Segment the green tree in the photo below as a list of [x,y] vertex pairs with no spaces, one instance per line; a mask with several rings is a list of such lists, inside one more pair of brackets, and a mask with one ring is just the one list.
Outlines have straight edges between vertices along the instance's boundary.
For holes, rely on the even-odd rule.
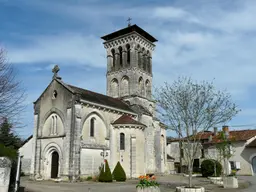
[[[108,161],[106,159],[105,161],[105,165],[103,166],[102,166],[99,177],[99,182],[112,182],[113,180],[110,168],[109,167]],[[103,167],[105,166],[105,168]]]
[[201,164],[201,168],[202,176],[205,177],[213,176],[218,177],[221,175],[222,169],[222,165],[217,161],[213,159],[208,159],[204,160]]
[[11,191],[14,189],[15,183],[15,179],[17,167],[17,164],[18,150],[21,145],[22,141],[19,137],[19,136],[14,133],[12,129],[13,129],[11,122],[10,124],[7,118],[3,118],[2,121],[2,123],[0,125],[0,156],[2,156],[10,158],[12,160],[12,164],[10,176],[10,180],[9,191]]
[[0,144],[2,144],[7,147],[10,147],[17,150],[21,145],[22,143],[22,141],[19,136],[14,133],[13,130],[12,124],[10,123],[9,122],[7,118],[3,118],[2,121],[2,123],[0,125]]
[[119,161],[118,162],[114,169],[113,174],[113,178],[117,181],[126,181],[126,175],[124,170]]

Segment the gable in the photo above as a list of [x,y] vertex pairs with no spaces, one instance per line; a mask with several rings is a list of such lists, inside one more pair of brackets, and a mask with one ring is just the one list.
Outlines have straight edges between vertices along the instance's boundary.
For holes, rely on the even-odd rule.
[[37,104],[44,95],[48,93],[46,92],[49,91],[50,87],[55,84],[57,83],[62,86],[64,86],[62,87],[66,89],[71,93],[73,93],[72,89],[71,89],[67,86],[60,80],[59,81],[56,77],[55,79],[53,79],[42,93],[34,103],[35,104]]

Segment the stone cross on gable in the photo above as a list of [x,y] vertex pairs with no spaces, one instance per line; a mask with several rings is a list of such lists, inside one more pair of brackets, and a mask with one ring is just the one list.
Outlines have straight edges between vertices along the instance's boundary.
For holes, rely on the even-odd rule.
[[57,78],[58,76],[58,74],[56,73],[58,73],[60,69],[58,65],[55,65],[53,69],[52,70],[53,74],[54,72],[53,78]]
[[131,26],[131,20],[133,20],[129,17],[127,20],[128,22],[128,26]]

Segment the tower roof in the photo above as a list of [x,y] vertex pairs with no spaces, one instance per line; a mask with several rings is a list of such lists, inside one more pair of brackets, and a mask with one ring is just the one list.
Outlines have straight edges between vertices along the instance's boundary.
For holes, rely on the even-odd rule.
[[130,26],[129,26],[125,28],[119,30],[109,34],[102,37],[100,38],[106,41],[108,41],[120,36],[133,32],[137,32],[138,33],[153,43],[159,40],[156,39],[148,33],[141,28],[135,24]]

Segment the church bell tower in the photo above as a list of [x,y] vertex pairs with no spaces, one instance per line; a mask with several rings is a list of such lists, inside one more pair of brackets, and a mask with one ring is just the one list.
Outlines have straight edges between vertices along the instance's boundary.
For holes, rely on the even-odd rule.
[[107,95],[116,98],[121,98],[130,103],[131,104],[147,105],[152,102],[151,94],[152,88],[152,54],[155,46],[154,44],[157,40],[152,36],[137,25],[132,25],[128,24],[128,27],[122,29],[101,37],[104,41],[104,46],[107,52]]

